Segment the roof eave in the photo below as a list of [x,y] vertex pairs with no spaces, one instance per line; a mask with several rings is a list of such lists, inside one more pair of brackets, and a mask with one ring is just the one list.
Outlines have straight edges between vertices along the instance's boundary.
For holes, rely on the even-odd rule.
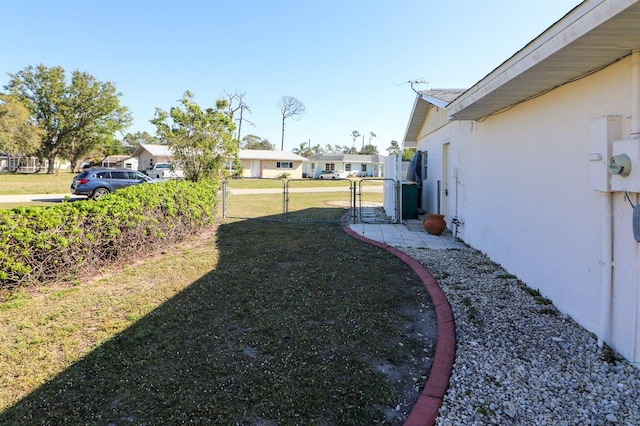
[[[618,0],[614,1],[586,0],[571,11],[536,38],[447,106],[449,118],[455,120],[477,120],[500,111],[599,69],[627,55],[634,48],[640,48],[640,27],[636,18],[640,12],[639,0]],[[628,31],[612,31],[613,28],[619,27],[622,22]],[[610,39],[613,33],[615,40]]]
[[431,103],[420,94],[416,94],[414,103],[410,117],[403,140],[403,148],[416,148],[419,132],[430,108],[434,105]]

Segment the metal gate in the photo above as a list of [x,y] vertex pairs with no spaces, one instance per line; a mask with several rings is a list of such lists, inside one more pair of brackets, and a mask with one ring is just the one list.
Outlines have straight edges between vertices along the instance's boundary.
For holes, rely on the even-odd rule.
[[376,178],[361,179],[358,183],[358,202],[355,210],[356,218],[353,222],[370,223],[399,223],[400,214],[399,187],[398,182],[392,179]]
[[398,207],[398,194],[396,182],[391,179],[368,179],[356,180],[345,179],[327,180],[293,179],[241,178],[223,180],[222,187],[222,217],[228,218],[248,219],[252,218],[275,221],[322,222],[340,222],[346,211],[350,210],[349,221],[355,223],[396,223],[399,216]]

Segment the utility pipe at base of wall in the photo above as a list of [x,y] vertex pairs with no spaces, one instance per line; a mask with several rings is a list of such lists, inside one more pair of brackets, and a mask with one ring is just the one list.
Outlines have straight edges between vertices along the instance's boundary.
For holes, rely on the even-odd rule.
[[602,347],[603,344],[610,341],[611,319],[612,285],[613,269],[613,193],[607,192],[602,192],[602,246],[600,266],[602,267],[600,309],[600,328],[598,336],[598,345]]
[[[635,300],[632,323],[633,325],[631,339],[631,361],[636,367],[640,366],[638,362],[637,347],[638,319],[638,311],[640,308],[640,292],[638,286],[640,282],[640,244],[636,243],[635,270],[635,281],[634,292]],[[640,194],[636,194],[635,201],[636,206],[640,201]]]
[[[631,111],[630,136],[637,139],[640,138],[640,50],[634,50],[632,54],[631,79]],[[637,288],[640,283],[640,243],[636,243],[636,263],[635,300],[636,302],[634,307],[631,349],[633,363],[638,367],[637,339],[639,329],[638,320],[638,309],[640,309],[640,290]],[[636,205],[640,200],[640,195],[636,196]]]

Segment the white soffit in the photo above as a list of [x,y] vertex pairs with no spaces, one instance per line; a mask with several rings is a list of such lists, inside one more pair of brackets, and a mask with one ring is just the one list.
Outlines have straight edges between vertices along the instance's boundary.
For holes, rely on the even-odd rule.
[[419,132],[429,111],[432,107],[444,108],[453,100],[463,93],[465,89],[432,89],[417,92],[409,123],[405,131],[404,144],[404,148],[416,148],[419,136]]
[[614,62],[630,54],[633,49],[640,49],[640,0],[586,0],[570,12],[459,97],[447,107],[450,118],[456,120],[477,120],[548,91],[554,88],[588,74]]

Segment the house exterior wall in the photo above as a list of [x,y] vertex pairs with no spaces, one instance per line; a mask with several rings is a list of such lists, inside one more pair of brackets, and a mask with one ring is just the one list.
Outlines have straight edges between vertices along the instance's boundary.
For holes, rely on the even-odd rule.
[[117,162],[117,167],[127,168],[130,169],[134,170],[138,170],[138,165],[139,159],[136,157],[130,157],[128,158],[127,158]]
[[[445,189],[448,180],[448,197],[440,193],[450,228],[471,246],[485,253],[532,288],[537,289],[560,309],[586,328],[607,340],[612,347],[633,362],[640,362],[639,329],[639,292],[640,247],[633,237],[631,222],[633,211],[623,192],[605,193],[593,189],[589,157],[593,120],[607,116],[619,116],[614,130],[624,138],[629,136],[631,59],[626,58],[598,72],[480,121],[459,121],[437,128],[418,141],[418,149],[428,151],[428,175],[425,184],[428,211],[432,211],[437,193],[436,183],[439,178]],[[610,337],[602,328],[603,269],[608,265],[602,254],[607,217],[613,223],[613,276]],[[640,195],[629,193],[632,203],[638,203]],[[462,223],[459,227],[452,224],[452,217],[457,216]],[[612,197],[611,208],[607,207],[606,197]],[[446,151],[449,163],[443,164]]]
[[319,175],[325,172],[327,164],[334,164],[333,170],[349,171],[353,174],[359,177],[384,177],[384,163],[349,161],[351,162],[337,161],[313,160],[303,165],[303,172],[307,174],[307,176],[317,179]]
[[145,171],[151,167],[155,164],[160,163],[167,163],[173,161],[173,157],[167,156],[154,156],[149,151],[144,150],[140,154],[138,158],[138,163],[137,167],[139,171]]
[[429,109],[426,118],[420,130],[419,137],[420,139],[424,136],[435,132],[444,126],[448,124],[448,114],[446,109],[433,106]]
[[277,166],[278,160],[256,160],[244,159],[240,161],[243,168],[243,177],[279,178],[284,173],[288,173],[290,179],[298,179],[302,178],[302,162],[298,161],[282,160],[284,162],[293,162],[293,169],[278,168]]

